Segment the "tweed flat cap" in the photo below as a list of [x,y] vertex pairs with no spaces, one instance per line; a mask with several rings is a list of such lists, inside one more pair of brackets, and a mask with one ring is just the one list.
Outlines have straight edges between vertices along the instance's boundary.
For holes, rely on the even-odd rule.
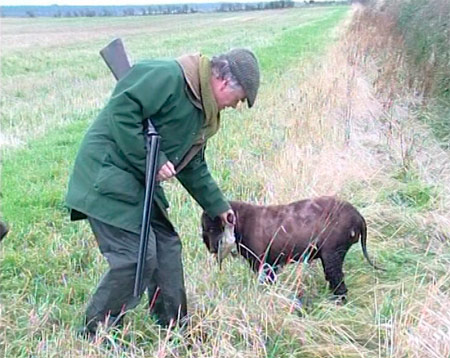
[[258,61],[252,51],[242,48],[235,48],[224,54],[229,63],[232,74],[234,75],[239,83],[243,88],[245,92],[249,109],[251,107],[252,107],[255,101],[259,87],[260,81],[260,75]]

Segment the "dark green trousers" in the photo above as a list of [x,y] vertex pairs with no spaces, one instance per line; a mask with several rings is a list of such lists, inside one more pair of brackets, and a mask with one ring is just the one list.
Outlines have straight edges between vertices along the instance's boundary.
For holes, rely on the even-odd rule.
[[[133,293],[139,243],[139,235],[107,224],[90,217],[88,219],[101,252],[108,262],[109,268],[101,280],[87,307],[86,314],[86,325],[89,330],[95,331],[99,323],[104,323],[108,326],[118,325],[127,311],[135,307],[141,299],[133,297]],[[158,207],[154,205],[152,209],[152,217],[151,222],[152,230],[149,238],[143,283],[148,292],[151,312],[159,324],[166,326],[172,321],[181,322],[187,313],[186,300],[181,253],[181,242],[171,223],[164,215]]]

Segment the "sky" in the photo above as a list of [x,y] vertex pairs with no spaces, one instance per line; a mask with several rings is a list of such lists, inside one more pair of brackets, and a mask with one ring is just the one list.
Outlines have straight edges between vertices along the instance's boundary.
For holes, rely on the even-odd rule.
[[1,0],[1,5],[52,5],[56,4],[59,5],[81,5],[79,6],[94,5],[98,6],[107,5],[144,5],[159,4],[182,3],[197,3],[214,2],[218,3],[225,2],[257,2],[263,0],[193,0],[127,0],[60,0]]

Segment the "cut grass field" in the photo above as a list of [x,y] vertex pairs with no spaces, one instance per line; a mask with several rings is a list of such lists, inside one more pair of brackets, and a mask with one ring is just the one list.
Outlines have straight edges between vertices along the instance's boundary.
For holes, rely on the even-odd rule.
[[[370,81],[374,68],[361,54],[362,35],[348,30],[355,19],[348,7],[334,7],[224,14],[113,18],[67,19],[2,19],[1,169],[1,215],[11,226],[11,233],[0,246],[0,355],[7,357],[412,357],[448,357],[450,353],[449,236],[450,191],[445,184],[450,178],[449,154],[443,151],[428,129],[419,123],[408,109],[413,99],[403,94],[387,112]],[[316,195],[335,194],[354,203],[366,217],[369,226],[368,251],[387,272],[373,272],[355,244],[346,257],[345,268],[350,302],[337,308],[330,300],[320,265],[292,265],[284,270],[276,286],[260,286],[243,260],[227,260],[221,272],[199,238],[199,208],[175,181],[164,184],[171,204],[170,215],[182,239],[188,302],[192,323],[185,337],[176,330],[168,334],[158,328],[147,314],[145,303],[129,314],[122,332],[102,333],[102,340],[90,343],[75,337],[82,320],[85,304],[106,266],[86,223],[70,223],[63,201],[68,178],[82,135],[107,99],[114,81],[97,53],[113,36],[122,37],[133,60],[156,56],[171,57],[198,50],[209,56],[236,46],[252,47],[261,62],[262,84],[256,108],[224,112],[220,133],[212,139],[206,154],[211,171],[228,198],[268,204],[281,203]],[[293,311],[291,298],[300,285],[306,299],[303,312]]]

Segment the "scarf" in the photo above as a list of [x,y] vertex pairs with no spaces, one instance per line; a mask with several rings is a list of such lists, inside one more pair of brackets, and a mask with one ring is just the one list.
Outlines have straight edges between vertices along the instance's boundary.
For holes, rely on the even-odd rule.
[[196,107],[201,108],[205,116],[205,121],[200,132],[200,135],[195,139],[195,144],[201,144],[205,143],[207,139],[211,138],[219,130],[220,124],[220,115],[216,101],[213,94],[210,81],[211,75],[211,64],[209,58],[200,54],[194,54],[192,55],[185,55],[176,59],[182,69],[188,89],[188,94],[191,100]]

